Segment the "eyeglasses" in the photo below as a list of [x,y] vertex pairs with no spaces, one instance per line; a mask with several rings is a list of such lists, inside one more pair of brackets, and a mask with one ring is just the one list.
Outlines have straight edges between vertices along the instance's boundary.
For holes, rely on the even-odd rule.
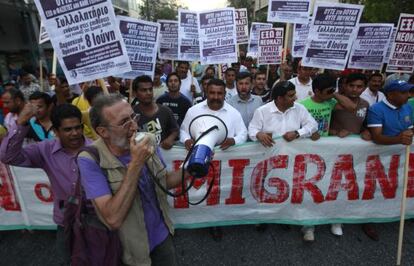
[[84,126],[83,124],[81,124],[71,127],[65,127],[61,128],[61,130],[67,133],[71,132],[73,130],[78,131],[83,130]]
[[133,122],[138,123],[140,116],[139,114],[133,113],[127,118],[125,119],[128,119],[121,124],[119,125],[111,125],[109,124],[105,126],[112,127],[113,127],[125,129],[129,129],[129,128]]

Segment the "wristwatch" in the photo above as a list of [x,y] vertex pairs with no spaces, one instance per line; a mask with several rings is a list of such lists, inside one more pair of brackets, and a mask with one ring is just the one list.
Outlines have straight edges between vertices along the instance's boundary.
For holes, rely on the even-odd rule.
[[296,139],[300,137],[300,135],[298,131],[295,131],[295,135],[296,133],[295,137]]

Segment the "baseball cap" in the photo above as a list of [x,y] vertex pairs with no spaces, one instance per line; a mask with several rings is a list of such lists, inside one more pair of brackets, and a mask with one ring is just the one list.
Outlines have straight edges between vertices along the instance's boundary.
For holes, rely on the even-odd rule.
[[384,87],[384,92],[401,91],[401,92],[408,91],[414,88],[414,84],[411,84],[405,81],[401,80],[393,80]]

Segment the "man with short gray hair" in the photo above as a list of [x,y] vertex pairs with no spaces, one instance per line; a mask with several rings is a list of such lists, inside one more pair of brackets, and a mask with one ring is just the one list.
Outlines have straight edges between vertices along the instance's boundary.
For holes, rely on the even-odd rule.
[[[178,265],[171,235],[175,232],[168,216],[168,205],[166,199],[166,195],[159,187],[154,185],[156,181],[168,189],[173,188],[181,182],[181,171],[167,172],[155,141],[148,132],[140,141],[136,141],[137,123],[137,115],[133,111],[130,105],[119,95],[101,95],[96,98],[90,112],[91,124],[100,138],[91,145],[97,149],[100,160],[99,165],[88,152],[81,152],[78,159],[82,185],[87,198],[93,201],[95,209],[105,224],[111,229],[118,229],[123,249],[123,264],[128,265]],[[152,163],[147,163],[150,159]]]

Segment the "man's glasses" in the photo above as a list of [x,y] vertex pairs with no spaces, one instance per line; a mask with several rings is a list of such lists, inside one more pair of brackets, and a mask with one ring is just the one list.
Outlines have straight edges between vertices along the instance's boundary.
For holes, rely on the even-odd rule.
[[134,122],[138,123],[140,116],[139,114],[134,113],[130,115],[131,116],[125,119],[128,119],[121,124],[119,125],[111,125],[109,124],[105,126],[112,127],[113,127],[125,129],[129,129],[132,123]]

